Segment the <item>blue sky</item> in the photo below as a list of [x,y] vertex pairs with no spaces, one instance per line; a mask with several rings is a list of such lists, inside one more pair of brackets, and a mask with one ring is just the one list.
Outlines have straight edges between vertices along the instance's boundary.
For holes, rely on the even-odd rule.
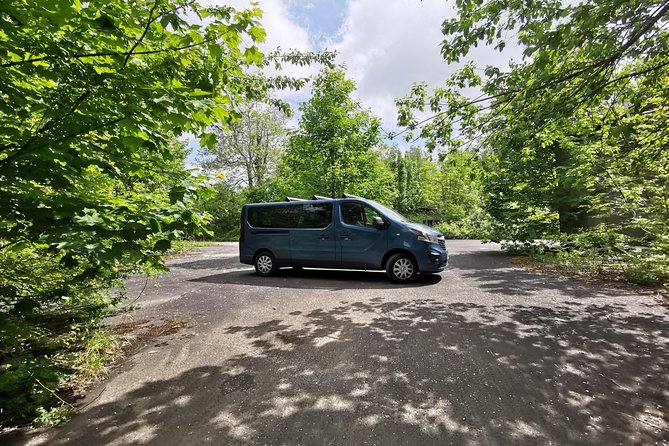
[[313,47],[318,50],[322,50],[326,47],[328,42],[333,40],[344,22],[346,10],[346,2],[335,0],[317,0],[309,1],[291,0],[288,4],[288,9],[290,17],[299,25],[307,30],[310,42]]

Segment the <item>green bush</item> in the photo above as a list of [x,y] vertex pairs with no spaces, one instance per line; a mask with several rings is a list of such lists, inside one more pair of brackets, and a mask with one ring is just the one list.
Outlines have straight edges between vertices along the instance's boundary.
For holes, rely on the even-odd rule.
[[38,427],[52,427],[59,426],[66,423],[77,412],[76,408],[69,406],[62,406],[60,407],[54,407],[50,409],[46,409],[42,407],[37,408],[38,417],[33,420],[33,426]]
[[543,262],[558,265],[565,270],[580,274],[598,275],[645,285],[669,285],[669,247],[666,237],[657,237],[650,240],[644,245],[634,245],[639,241],[610,226],[601,225],[592,229],[582,231],[576,234],[564,235],[560,241],[549,245],[544,243],[513,243],[505,245],[505,250],[513,254],[528,255]]
[[57,389],[66,375],[68,371],[57,363],[51,355],[34,356],[23,355],[18,357],[3,359],[0,371],[0,401],[2,401],[2,411],[0,415],[0,425],[29,422],[37,415],[37,408],[53,404],[54,396],[48,389]]
[[648,247],[639,248],[628,250],[625,255],[625,259],[626,267],[624,271],[625,277],[629,280],[637,283],[648,284],[661,284],[666,287],[669,286],[669,236],[664,236],[653,239]]
[[101,293],[99,289],[120,284],[119,279],[82,276],[88,267],[85,262],[67,263],[62,255],[56,255],[39,244],[0,250],[0,399],[2,406],[0,425],[27,423],[36,417],[41,407],[43,417],[59,401],[55,394],[76,374],[90,378],[103,369],[104,357],[113,343],[107,336],[96,329],[109,307],[117,302]]
[[208,213],[210,216],[209,222],[206,227],[210,233],[209,237],[215,240],[230,241],[238,240],[241,209],[246,202],[244,194],[236,191],[221,181],[213,186],[213,193],[199,201],[197,205],[200,210]]
[[490,218],[481,210],[477,210],[479,211],[468,214],[461,218],[455,220],[445,221],[437,224],[435,228],[444,234],[447,239],[488,239],[490,236],[491,225],[490,224]]

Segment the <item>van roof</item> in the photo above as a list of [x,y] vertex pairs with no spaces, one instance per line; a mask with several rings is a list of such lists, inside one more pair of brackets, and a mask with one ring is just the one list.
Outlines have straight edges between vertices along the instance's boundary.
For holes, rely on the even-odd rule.
[[285,204],[312,203],[317,203],[334,202],[356,200],[363,201],[365,202],[370,200],[362,197],[352,196],[347,197],[337,198],[333,198],[321,197],[314,199],[298,199],[291,197],[287,197],[287,199],[283,201],[278,201],[263,203],[251,203],[247,205],[251,206],[267,206]]
[[369,199],[349,194],[344,194],[339,198],[335,198],[325,197],[318,195],[313,195],[310,199],[302,198],[288,197],[283,201],[272,201],[268,203],[249,203],[249,205],[260,206],[268,206],[280,204],[301,203],[313,203],[334,202],[346,200],[352,200],[369,201]]

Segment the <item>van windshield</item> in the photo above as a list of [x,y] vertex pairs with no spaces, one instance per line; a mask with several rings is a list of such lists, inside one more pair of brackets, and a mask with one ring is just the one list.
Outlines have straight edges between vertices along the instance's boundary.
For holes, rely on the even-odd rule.
[[382,205],[379,203],[372,200],[368,200],[372,203],[383,213],[387,216],[393,219],[403,222],[408,222],[410,221],[394,210]]

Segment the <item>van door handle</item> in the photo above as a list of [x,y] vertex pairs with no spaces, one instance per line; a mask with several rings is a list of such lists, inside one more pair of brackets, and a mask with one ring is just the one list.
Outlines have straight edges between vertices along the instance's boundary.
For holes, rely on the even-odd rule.
[[349,235],[351,234],[344,234],[340,235],[341,238],[345,240],[349,240],[351,236]]
[[320,238],[320,240],[325,240],[329,238],[327,235],[321,235]]

